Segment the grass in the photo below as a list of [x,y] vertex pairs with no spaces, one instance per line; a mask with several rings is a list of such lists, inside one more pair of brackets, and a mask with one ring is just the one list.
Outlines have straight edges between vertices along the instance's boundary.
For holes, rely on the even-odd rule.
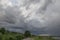
[[35,36],[37,37],[33,37],[32,39],[37,40],[54,40],[54,39],[50,37],[48,38],[41,37]]

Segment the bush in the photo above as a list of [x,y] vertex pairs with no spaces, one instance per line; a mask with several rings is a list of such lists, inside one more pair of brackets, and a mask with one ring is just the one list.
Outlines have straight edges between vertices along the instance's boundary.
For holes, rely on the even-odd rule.
[[15,38],[11,37],[9,37],[9,40],[15,40]]
[[23,37],[19,35],[17,37],[16,35],[16,40],[22,40]]

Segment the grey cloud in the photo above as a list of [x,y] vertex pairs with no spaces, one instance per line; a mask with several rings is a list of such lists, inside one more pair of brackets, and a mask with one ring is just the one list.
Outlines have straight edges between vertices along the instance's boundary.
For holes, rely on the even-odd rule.
[[60,36],[60,31],[59,33],[60,27],[60,18],[59,17],[54,20],[50,22],[48,22],[48,24],[45,29],[46,32],[53,35]]
[[[37,12],[37,13],[41,13],[41,12],[46,10],[50,3],[51,4],[52,4],[52,0],[45,0],[44,6],[38,9]],[[40,3],[41,0],[27,0],[29,1],[24,1],[24,5],[26,6],[26,9],[29,9],[29,5],[33,4]]]
[[[14,24],[12,26],[16,24],[18,20],[19,22],[23,19],[24,20],[22,16],[21,13],[22,12],[18,10],[20,9],[16,7],[8,7],[5,9],[1,7],[3,7],[2,4],[0,8],[1,12],[0,10],[1,13],[0,14],[2,14],[4,10],[4,14],[6,15],[4,15],[0,18],[0,22],[3,26],[5,22],[6,25],[4,26],[8,25],[9,27],[10,25],[7,24]],[[22,23],[24,23],[24,21],[23,22],[19,23],[23,25]],[[19,26],[18,24],[17,26]],[[20,15],[21,15],[21,16],[20,17]],[[2,24],[2,22],[3,22],[3,23]],[[20,26],[21,26],[22,25],[20,25]]]
[[48,6],[51,4],[52,4],[52,0],[46,0],[44,4],[41,8],[38,9],[36,13],[44,13],[44,11],[46,11]]
[[0,7],[0,11],[4,10],[3,9],[1,4]]
[[24,5],[28,5],[27,4],[29,5],[33,3],[39,3],[41,1],[39,0],[25,0],[24,3]]
[[[18,7],[17,6],[10,7],[9,5],[5,10],[2,5],[0,5],[0,12],[3,13],[4,10],[5,15],[2,18],[0,18],[0,20],[2,20],[2,21],[0,21],[0,25],[6,26],[7,28],[10,28],[11,32],[13,28],[16,31],[19,31],[15,29],[21,29],[21,32],[23,32],[24,30],[28,30],[31,31],[33,33],[39,34],[39,33],[60,34],[59,29],[60,29],[60,22],[59,22],[60,21],[60,18],[59,18],[60,16],[59,16],[58,17],[56,16],[56,18],[55,18],[55,12],[60,15],[59,13],[60,13],[59,11],[60,9],[59,9],[60,7],[57,8],[57,6],[55,4],[54,5],[52,5],[52,0],[46,0],[44,5],[35,11],[32,11],[35,12],[35,15],[33,15],[33,13],[31,12],[32,14],[31,14],[32,16],[35,16],[35,17],[32,17],[32,19],[31,20],[29,20],[29,22],[27,21],[27,22],[25,22],[27,18],[27,17],[26,18],[22,15],[23,10],[20,10],[20,7],[25,7],[27,12],[27,9],[29,9],[29,7],[31,4],[36,4],[36,3],[39,3],[41,0],[28,0],[26,1],[26,0],[24,2],[23,5],[22,5]],[[43,26],[42,23],[39,21],[38,20],[41,20],[39,18],[35,18],[35,17],[41,17],[41,16],[38,16],[36,14],[39,13],[39,15],[42,13],[44,13],[43,15],[44,15],[45,17],[42,17],[45,18],[46,17],[47,19],[46,19],[46,26],[45,27],[42,27]],[[28,16],[29,16],[28,18],[31,17],[31,16],[29,16],[30,15],[30,13],[28,13],[29,14]],[[52,17],[52,11],[54,13]],[[55,7],[54,6],[55,5]],[[44,11],[46,11],[44,12]],[[51,14],[49,15],[49,14]],[[51,4],[51,5],[50,5]],[[39,5],[38,5],[39,6]],[[45,13],[46,12],[46,13]],[[35,18],[35,19],[34,18]],[[45,19],[44,19],[45,20]],[[48,19],[48,20],[47,20]]]
[[29,5],[39,3],[41,1],[39,0],[25,0],[23,6],[26,6],[26,10],[29,9]]
[[6,21],[4,22],[15,24],[15,17],[11,15],[7,15],[9,16],[4,16],[4,20],[2,21]]

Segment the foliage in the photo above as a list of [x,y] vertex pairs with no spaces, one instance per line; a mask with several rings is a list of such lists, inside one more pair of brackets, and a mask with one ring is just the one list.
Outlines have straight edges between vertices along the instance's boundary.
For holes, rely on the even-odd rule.
[[5,28],[1,28],[0,31],[3,35],[5,32]]
[[10,32],[6,30],[4,29],[6,28],[0,28],[0,40],[22,40],[23,38],[23,34],[22,34],[15,32]]
[[30,31],[25,31],[24,35],[27,39],[27,37],[31,37],[31,35]]
[[[35,35],[31,35],[30,31],[25,31],[25,33],[23,34],[15,32],[11,32],[4,29],[6,28],[0,28],[0,40],[21,40],[25,38],[29,38],[28,37],[33,39],[34,40],[44,40],[43,37],[40,37]],[[53,40],[52,37],[48,37],[50,38],[45,39],[45,40],[49,39],[47,40]]]

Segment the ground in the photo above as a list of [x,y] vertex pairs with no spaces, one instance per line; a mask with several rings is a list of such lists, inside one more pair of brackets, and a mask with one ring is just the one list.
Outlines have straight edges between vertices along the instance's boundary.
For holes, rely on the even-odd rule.
[[22,40],[53,40],[55,39],[49,38],[41,38],[37,37],[34,37],[30,38],[26,38]]

